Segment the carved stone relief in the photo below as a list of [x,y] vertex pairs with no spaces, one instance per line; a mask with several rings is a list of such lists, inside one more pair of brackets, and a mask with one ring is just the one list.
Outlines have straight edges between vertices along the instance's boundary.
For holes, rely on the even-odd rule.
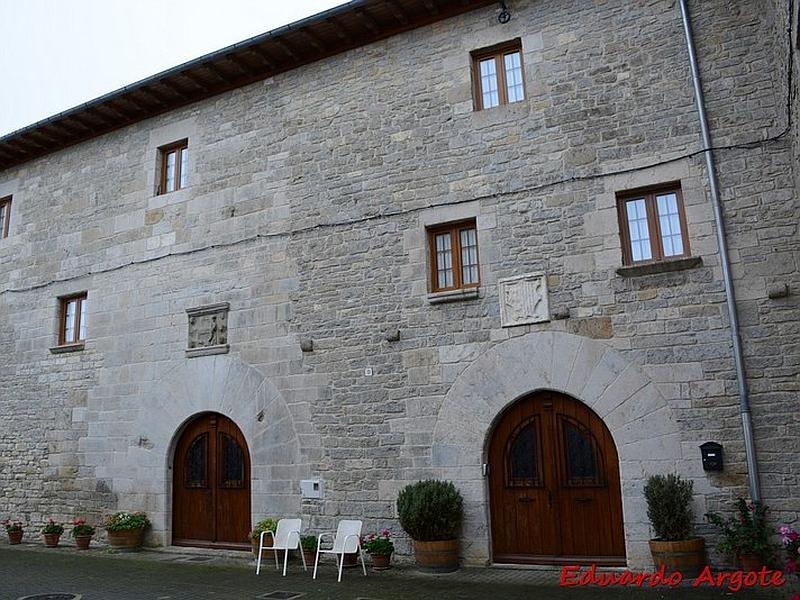
[[187,309],[188,319],[188,347],[186,351],[186,357],[201,356],[228,352],[229,348],[227,337],[227,326],[229,303],[225,302],[191,309]]
[[501,315],[501,326],[507,327],[548,321],[550,320],[546,274],[542,272],[537,272],[498,280]]

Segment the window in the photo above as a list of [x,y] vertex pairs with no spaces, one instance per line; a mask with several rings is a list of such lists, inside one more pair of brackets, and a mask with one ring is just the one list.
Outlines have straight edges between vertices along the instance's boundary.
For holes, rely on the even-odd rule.
[[629,265],[645,262],[656,262],[690,255],[682,195],[679,184],[673,186],[628,192],[618,196],[618,206],[623,256],[623,263]]
[[473,63],[473,75],[476,110],[488,109],[503,104],[508,104],[525,100],[524,79],[522,61],[521,43],[518,39],[501,45],[472,53]]
[[188,139],[160,148],[161,173],[158,193],[161,194],[172,192],[186,187],[188,182]]
[[472,220],[464,222],[439,226],[428,230],[432,284],[432,291],[436,292],[479,286],[479,274],[476,221]]
[[11,211],[11,196],[0,199],[0,238],[5,238],[9,235]]
[[82,294],[61,298],[59,345],[75,344],[82,342],[86,339],[86,331],[88,322],[87,317],[87,296],[85,292]]

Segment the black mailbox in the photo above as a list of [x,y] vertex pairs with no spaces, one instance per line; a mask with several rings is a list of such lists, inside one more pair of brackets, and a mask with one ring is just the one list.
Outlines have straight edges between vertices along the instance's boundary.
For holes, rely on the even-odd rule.
[[706,442],[700,446],[702,457],[703,470],[708,471],[723,471],[723,462],[722,445],[715,442]]

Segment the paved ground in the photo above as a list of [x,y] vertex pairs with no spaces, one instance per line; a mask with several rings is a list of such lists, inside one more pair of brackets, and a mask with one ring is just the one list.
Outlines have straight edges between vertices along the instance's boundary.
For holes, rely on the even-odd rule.
[[538,571],[494,569],[463,569],[457,573],[444,575],[422,575],[410,568],[396,568],[383,572],[368,571],[366,579],[360,571],[346,570],[341,584],[337,582],[332,558],[320,572],[316,581],[302,571],[301,564],[289,562],[290,572],[284,579],[274,569],[274,562],[257,577],[251,562],[234,554],[214,558],[205,555],[168,552],[144,552],[133,555],[111,554],[102,548],[79,553],[74,547],[46,549],[39,545],[24,544],[20,546],[0,546],[0,600],[16,600],[26,595],[64,593],[82,594],[82,600],[246,600],[269,597],[264,595],[278,591],[297,592],[302,600],[393,600],[409,598],[415,600],[475,599],[510,600],[613,600],[711,600],[725,597],[749,600],[789,597],[785,591],[766,593],[747,590],[734,594],[726,590],[680,588],[673,590],[651,590],[584,588],[563,589],[558,586],[558,573]]

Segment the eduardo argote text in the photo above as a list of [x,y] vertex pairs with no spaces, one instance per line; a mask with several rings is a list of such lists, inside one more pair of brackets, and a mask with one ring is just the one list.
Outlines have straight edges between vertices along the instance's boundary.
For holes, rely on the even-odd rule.
[[[685,580],[683,574],[677,571],[666,572],[664,564],[655,572],[634,572],[626,570],[620,572],[598,571],[597,564],[585,568],[578,565],[562,566],[560,582],[561,587],[587,586],[612,587],[621,586],[648,587],[652,588],[663,587],[675,588]],[[781,570],[773,570],[762,567],[760,571],[731,571],[715,573],[707,565],[692,582],[691,587],[708,587],[725,588],[734,593],[746,588],[760,588],[781,587],[787,582]]]

